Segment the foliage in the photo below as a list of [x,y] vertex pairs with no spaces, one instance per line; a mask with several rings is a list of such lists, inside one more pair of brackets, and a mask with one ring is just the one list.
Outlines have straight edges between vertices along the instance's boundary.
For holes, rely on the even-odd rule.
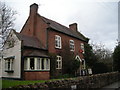
[[116,46],[116,47],[113,54],[113,63],[114,69],[115,71],[119,71],[120,73],[120,45]]
[[97,74],[100,73],[104,73],[108,72],[108,68],[105,64],[101,62],[97,62],[94,66],[93,69],[93,73]]
[[[103,55],[100,54],[104,51],[101,47],[101,49],[99,48],[95,48],[95,46],[93,50],[93,46],[89,44],[85,44],[85,52],[84,56],[86,61],[87,67],[92,68],[93,72],[93,74],[100,73],[104,73],[110,71],[110,70],[112,66],[110,67],[108,63],[108,62],[105,61],[109,61],[111,58],[112,57],[108,58],[107,52],[106,54],[103,59]],[[110,66],[111,64],[113,62],[110,62]],[[98,46],[96,47],[100,47],[102,46]]]
[[94,53],[99,63],[100,62],[105,65],[102,66],[106,66],[106,71],[112,71],[113,60],[112,55],[112,51],[105,47],[105,45],[104,45],[100,43],[98,44],[92,44]]
[[16,11],[12,10],[12,8],[8,7],[5,3],[1,2],[0,3],[0,49],[4,48],[3,47],[3,45],[11,29],[12,30],[13,29],[15,18],[16,13],[17,15]]
[[56,58],[57,60],[56,54],[51,53],[49,54],[50,60],[50,75],[51,77],[55,76],[56,72]]
[[84,56],[87,66],[93,68],[94,66],[97,62],[95,54],[93,52],[92,46],[91,45],[86,43],[84,46],[85,50]]
[[75,75],[76,72],[80,65],[80,62],[76,60],[75,59],[74,52],[70,51],[70,50],[69,46],[65,45],[63,48],[63,52],[65,53],[61,53],[61,55],[63,58],[63,74],[66,74]]

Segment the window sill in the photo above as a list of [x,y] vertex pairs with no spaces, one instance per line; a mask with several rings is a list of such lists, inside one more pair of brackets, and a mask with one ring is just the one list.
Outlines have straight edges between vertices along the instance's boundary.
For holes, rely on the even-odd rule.
[[9,73],[13,73],[15,71],[13,70],[5,70],[5,72]]
[[57,70],[61,70],[63,68],[56,68]]
[[55,47],[55,49],[63,49],[60,47]]
[[26,72],[34,72],[39,71],[37,72],[42,71],[51,71],[49,70],[23,70]]

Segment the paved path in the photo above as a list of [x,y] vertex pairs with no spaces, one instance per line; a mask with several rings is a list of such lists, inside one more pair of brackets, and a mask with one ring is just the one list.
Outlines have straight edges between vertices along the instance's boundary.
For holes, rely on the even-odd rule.
[[120,81],[118,82],[116,82],[109,85],[102,88],[101,90],[108,89],[112,90],[110,89],[115,90],[120,90]]

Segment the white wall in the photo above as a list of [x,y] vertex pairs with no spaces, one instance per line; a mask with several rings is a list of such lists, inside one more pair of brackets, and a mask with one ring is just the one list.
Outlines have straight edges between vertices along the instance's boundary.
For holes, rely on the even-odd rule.
[[10,56],[15,56],[15,59],[13,61],[13,68],[14,72],[12,73],[5,72],[5,60],[3,60],[2,65],[2,77],[15,78],[20,78],[21,76],[21,42],[16,36],[13,31],[12,31],[9,36],[8,39],[12,38],[16,40],[15,41],[14,47],[7,49],[8,46],[7,43],[5,43],[3,55],[3,58],[12,57]]

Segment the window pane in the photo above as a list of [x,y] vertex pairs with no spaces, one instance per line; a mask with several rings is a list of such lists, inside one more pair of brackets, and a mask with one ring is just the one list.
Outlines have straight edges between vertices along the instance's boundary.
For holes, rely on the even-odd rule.
[[5,70],[8,70],[8,62],[9,61],[5,60]]
[[25,59],[24,62],[24,69],[27,70],[27,59]]
[[61,37],[57,35],[55,35],[55,47],[57,48],[61,48]]
[[10,70],[10,60],[8,60],[8,70]]
[[70,50],[74,51],[74,47],[75,49],[74,45],[74,41],[72,40],[70,40]]
[[40,63],[40,58],[38,58],[37,63],[37,69],[40,69],[41,66],[40,65],[41,61]]
[[44,59],[43,57],[41,61],[42,67],[43,71],[44,69]]
[[49,66],[50,68],[49,63],[50,63],[48,58],[47,60],[46,58],[46,69],[49,70],[50,69]]
[[13,60],[11,59],[10,63],[11,65],[10,70],[13,70]]
[[32,69],[33,71],[34,67],[34,58],[30,58],[30,69]]
[[61,69],[62,67],[62,57],[61,56],[57,56],[57,60],[55,61],[57,61],[56,65],[56,69]]

